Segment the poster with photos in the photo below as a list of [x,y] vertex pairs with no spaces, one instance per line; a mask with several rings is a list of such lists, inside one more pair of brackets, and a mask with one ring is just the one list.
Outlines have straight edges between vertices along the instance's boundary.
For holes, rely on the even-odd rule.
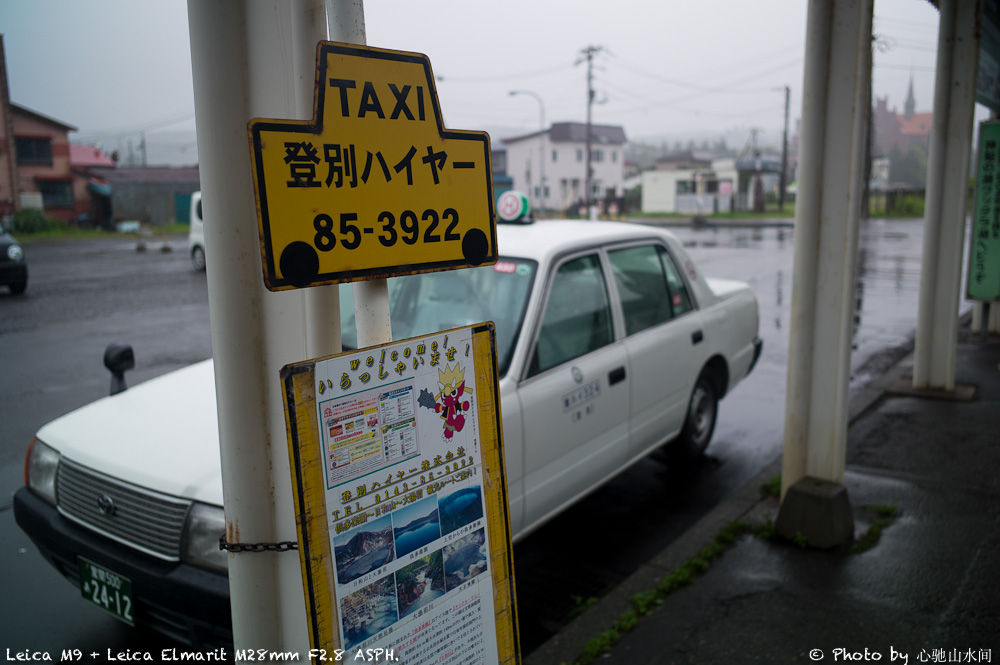
[[[322,495],[328,537],[322,549],[329,552],[329,581],[333,598],[326,617],[312,620],[330,622],[335,642],[350,653],[360,649],[391,649],[398,663],[516,662],[516,627],[504,627],[513,615],[506,499],[503,484],[494,357],[482,351],[493,349],[491,324],[479,328],[465,327],[319,360],[313,366],[316,442],[323,468],[312,473],[323,485],[312,496]],[[502,656],[514,642],[513,657]],[[480,414],[491,416],[484,429]]]

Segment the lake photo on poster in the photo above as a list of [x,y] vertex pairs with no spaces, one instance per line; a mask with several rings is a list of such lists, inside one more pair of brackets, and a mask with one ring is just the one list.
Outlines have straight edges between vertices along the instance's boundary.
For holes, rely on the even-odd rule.
[[396,557],[402,557],[439,538],[441,534],[439,523],[437,500],[435,496],[430,496],[416,503],[396,511],[392,514],[394,530]]
[[473,522],[483,517],[482,487],[478,486],[463,488],[439,499],[439,506],[441,530],[444,535]]

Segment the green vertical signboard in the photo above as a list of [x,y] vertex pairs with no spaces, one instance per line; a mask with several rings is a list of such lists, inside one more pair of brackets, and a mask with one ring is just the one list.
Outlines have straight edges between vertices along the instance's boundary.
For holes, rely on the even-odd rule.
[[979,152],[970,254],[967,295],[968,299],[988,301],[1000,299],[1000,122],[985,122],[980,124]]

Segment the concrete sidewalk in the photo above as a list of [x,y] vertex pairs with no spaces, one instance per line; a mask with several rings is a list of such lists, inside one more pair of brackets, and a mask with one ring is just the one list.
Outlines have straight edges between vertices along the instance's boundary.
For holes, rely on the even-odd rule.
[[830,663],[857,660],[914,663],[1000,662],[1000,342],[972,338],[964,327],[958,343],[957,382],[976,386],[976,399],[968,402],[924,399],[893,393],[893,386],[911,377],[912,355],[853,397],[845,482],[854,514],[857,541],[877,518],[893,511],[875,544],[863,552],[821,551],[745,531],[691,583],[670,594],[628,630],[608,633],[633,606],[637,595],[657,588],[663,579],[699,553],[732,521],[765,526],[777,517],[778,501],[762,492],[761,485],[781,472],[778,459],[594,606],[526,658],[527,665],[572,663],[602,634],[611,647],[594,661],[609,664],[662,663]]

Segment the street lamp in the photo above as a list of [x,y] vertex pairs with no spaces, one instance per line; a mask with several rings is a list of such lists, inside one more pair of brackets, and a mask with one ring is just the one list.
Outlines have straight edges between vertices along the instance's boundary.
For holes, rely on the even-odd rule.
[[539,150],[540,162],[539,174],[540,180],[540,199],[539,214],[544,216],[545,208],[545,174],[544,170],[545,156],[545,146],[544,139],[546,130],[545,121],[544,104],[542,98],[534,92],[522,90],[513,90],[509,92],[509,96],[522,95],[528,95],[535,98],[539,105],[540,113],[540,132],[539,136],[540,146]]

